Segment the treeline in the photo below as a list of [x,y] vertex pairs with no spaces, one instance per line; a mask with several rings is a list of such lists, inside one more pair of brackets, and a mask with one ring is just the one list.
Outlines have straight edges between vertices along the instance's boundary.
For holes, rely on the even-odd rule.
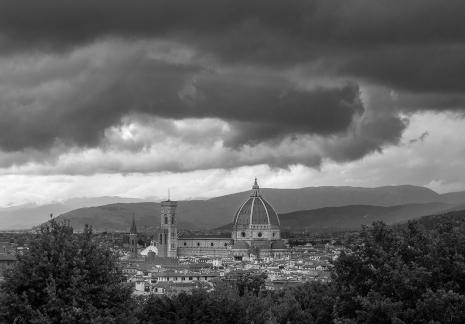
[[[421,224],[415,223],[393,228],[378,222],[362,230],[356,244],[350,246],[350,253],[343,253],[334,264],[331,283],[307,283],[297,287],[274,291],[264,289],[265,276],[245,275],[232,282],[220,282],[212,293],[200,290],[171,297],[161,296],[151,296],[147,298],[129,298],[130,292],[125,284],[116,284],[119,273],[115,261],[103,246],[92,241],[89,236],[84,240],[71,235],[58,235],[61,225],[53,224],[36,239],[41,248],[31,249],[30,255],[21,260],[17,268],[6,276],[0,299],[0,323],[19,323],[43,323],[465,323],[465,226],[463,221],[450,221],[440,218],[434,229],[424,229]],[[113,275],[101,276],[99,271],[91,273],[95,262],[99,269],[105,268]],[[65,251],[76,248],[81,252],[75,254]],[[52,262],[62,268],[55,272]],[[98,298],[89,297],[85,294],[97,294]],[[34,267],[34,262],[41,264],[39,268]],[[80,262],[73,261],[72,256]]]
[[425,230],[417,223],[411,223],[403,227],[392,228],[378,222],[362,230],[357,244],[351,247],[351,253],[343,253],[334,264],[332,283],[307,283],[301,286],[277,291],[265,291],[263,278],[246,276],[231,286],[224,286],[210,293],[199,291],[191,295],[183,294],[171,298],[163,297],[152,297],[142,303],[138,312],[138,318],[141,323],[342,323],[465,323],[465,227],[463,222],[452,222],[445,221],[432,230]]

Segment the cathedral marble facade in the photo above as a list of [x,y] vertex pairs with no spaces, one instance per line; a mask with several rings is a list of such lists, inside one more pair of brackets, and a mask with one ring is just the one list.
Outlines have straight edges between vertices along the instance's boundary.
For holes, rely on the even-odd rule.
[[189,256],[233,257],[237,260],[242,260],[253,256],[261,258],[266,257],[282,257],[287,254],[287,249],[280,235],[280,225],[279,216],[268,201],[262,196],[256,178],[251,193],[234,215],[232,238],[198,237],[186,237],[178,238],[178,234],[176,221],[177,202],[169,200],[161,202],[160,229],[157,238],[156,246],[158,253],[158,257],[173,258]]

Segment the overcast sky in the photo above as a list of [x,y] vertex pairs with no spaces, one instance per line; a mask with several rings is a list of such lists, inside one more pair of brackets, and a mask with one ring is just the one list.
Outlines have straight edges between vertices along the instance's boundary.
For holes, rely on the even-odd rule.
[[72,197],[112,195],[135,197],[165,197],[169,186],[175,199],[207,197],[249,189],[255,175],[265,187],[296,187],[330,185],[374,186],[408,183],[425,186],[440,192],[465,190],[465,1],[412,0],[408,1],[374,0],[233,0],[74,0],[0,0],[0,207],[28,202],[43,203]]

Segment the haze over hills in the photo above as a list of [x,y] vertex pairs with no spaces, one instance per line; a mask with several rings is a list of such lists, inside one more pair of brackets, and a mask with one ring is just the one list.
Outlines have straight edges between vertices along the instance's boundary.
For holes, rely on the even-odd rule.
[[130,198],[107,196],[101,197],[79,198],[74,198],[60,202],[42,205],[28,204],[3,208],[0,208],[0,230],[19,229],[29,229],[48,220],[50,215],[50,214],[59,215],[75,209],[86,207],[97,206],[122,202],[123,203],[128,203],[141,202],[146,200],[134,198]]
[[[261,188],[264,197],[271,202],[274,208],[281,214],[297,211],[302,211],[314,210],[327,207],[337,207],[353,205],[384,206],[392,206],[416,204],[426,204],[425,208],[432,208],[432,213],[436,210],[433,206],[447,209],[464,202],[465,192],[450,193],[441,195],[427,188],[408,185],[371,188],[349,187],[311,187],[296,189],[283,189]],[[89,198],[72,199],[63,203],[38,206],[13,207],[0,209],[0,228],[5,229],[30,228],[48,220],[50,213],[55,215],[64,214],[59,218],[70,219],[77,229],[87,223],[93,225],[96,230],[100,231],[109,230],[126,231],[134,213],[141,230],[145,225],[148,229],[158,226],[160,205],[154,202],[144,202],[140,199],[115,197]],[[234,213],[239,206],[249,195],[251,191],[246,191],[204,200],[195,200],[179,201],[178,214],[180,228],[201,229],[218,227],[230,223]],[[450,205],[427,205],[431,203],[444,203]],[[420,216],[417,211],[412,214]],[[425,210],[419,207],[414,210]],[[387,217],[394,214],[386,213]]]

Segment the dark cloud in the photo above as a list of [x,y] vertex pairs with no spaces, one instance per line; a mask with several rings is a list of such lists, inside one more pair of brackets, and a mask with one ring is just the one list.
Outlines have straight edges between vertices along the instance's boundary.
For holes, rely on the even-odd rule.
[[[30,0],[18,0],[14,2],[4,1],[0,5],[0,30],[10,39],[16,42],[31,41],[40,44],[66,43],[70,44],[88,41],[107,35],[142,36],[159,36],[174,33],[196,35],[217,36],[237,33],[246,36],[245,32],[253,32],[242,43],[258,34],[273,33],[276,43],[285,38],[291,40],[331,44],[339,42],[348,45],[367,45],[393,43],[442,42],[462,42],[464,38],[465,23],[462,18],[465,7],[462,1],[455,0],[449,1],[447,6],[435,0],[417,0],[400,3],[389,1],[354,0],[341,2],[334,0],[298,0],[286,3],[278,0],[237,0],[232,2],[224,0],[199,0],[194,2],[186,0],[171,1],[165,0],[102,0],[97,2],[89,0],[75,1],[45,0],[39,2]],[[261,37],[247,47],[242,45],[239,52],[256,51],[255,46],[265,39]],[[239,37],[230,40],[241,42]]]
[[337,73],[343,75],[361,78],[405,91],[416,93],[445,93],[449,94],[465,92],[465,74],[460,71],[465,71],[465,43],[459,44],[436,44],[419,45],[415,44],[376,48],[369,50],[361,50],[356,53],[349,54],[333,64],[339,67]]
[[225,62],[267,66],[293,66],[297,64],[318,64],[325,71],[349,77],[360,77],[399,89],[426,92],[463,91],[465,62],[465,2],[458,0],[447,1],[447,5],[437,0],[418,0],[401,2],[361,0],[340,1],[332,0],[299,0],[288,2],[276,0],[197,1],[137,0],[64,1],[56,0],[19,0],[0,2],[0,40],[2,51],[61,50],[108,37],[145,38],[162,38],[180,41],[207,53],[211,53]]
[[359,159],[371,152],[380,151],[385,147],[389,145],[395,145],[399,143],[403,132],[408,125],[409,121],[399,115],[399,111],[395,106],[395,102],[392,98],[392,95],[385,89],[376,87],[368,89],[369,94],[365,101],[367,108],[363,116],[353,124],[350,130],[347,134],[328,140],[325,146],[327,155],[332,159],[336,161],[343,162],[351,161]]
[[[19,94],[0,99],[0,109],[2,116],[0,123],[0,146],[3,150],[14,151],[26,148],[46,148],[59,143],[83,146],[97,146],[102,139],[105,129],[120,122],[121,118],[132,113],[144,113],[164,118],[176,119],[193,118],[216,118],[228,121],[235,127],[235,136],[228,139],[226,144],[234,147],[269,140],[278,140],[293,134],[314,134],[325,135],[343,133],[348,129],[354,117],[363,113],[364,109],[359,97],[359,88],[353,84],[305,89],[276,74],[259,72],[215,72],[195,64],[177,64],[150,58],[147,51],[135,51],[129,55],[122,55],[122,59],[97,67],[87,66],[82,69],[82,80],[73,75],[74,67],[68,67],[70,75],[62,75],[62,79],[56,82],[54,73],[45,70],[36,72],[43,75],[42,85],[37,88],[30,84],[27,74],[14,82],[16,88],[22,81],[27,84]],[[75,64],[81,65],[79,58]]]
[[[232,130],[221,139],[227,148],[239,150],[245,146],[278,145],[286,140],[295,143],[302,136],[327,137],[320,154],[286,156],[269,158],[269,165],[284,166],[291,163],[318,165],[325,156],[337,161],[350,161],[398,142],[408,122],[399,116],[421,110],[465,110],[465,2],[456,0],[445,3],[435,0],[391,1],[353,0],[347,1],[325,0],[238,0],[234,1],[216,0],[130,0],[69,1],[55,0],[17,0],[0,2],[0,150],[11,152],[34,149],[41,151],[60,146],[95,147],[101,145],[107,129],[121,124],[126,115],[137,114],[176,120],[191,118],[216,118],[227,122]],[[383,87],[382,99],[363,102],[360,88]],[[21,62],[39,60],[35,67],[21,73]],[[165,42],[165,48],[152,48],[152,42]],[[231,165],[263,162],[230,161]],[[135,148],[145,147],[146,142],[133,144]],[[202,137],[194,137],[190,141],[202,141]],[[167,134],[174,131],[165,125]],[[392,88],[394,95],[386,95]]]

